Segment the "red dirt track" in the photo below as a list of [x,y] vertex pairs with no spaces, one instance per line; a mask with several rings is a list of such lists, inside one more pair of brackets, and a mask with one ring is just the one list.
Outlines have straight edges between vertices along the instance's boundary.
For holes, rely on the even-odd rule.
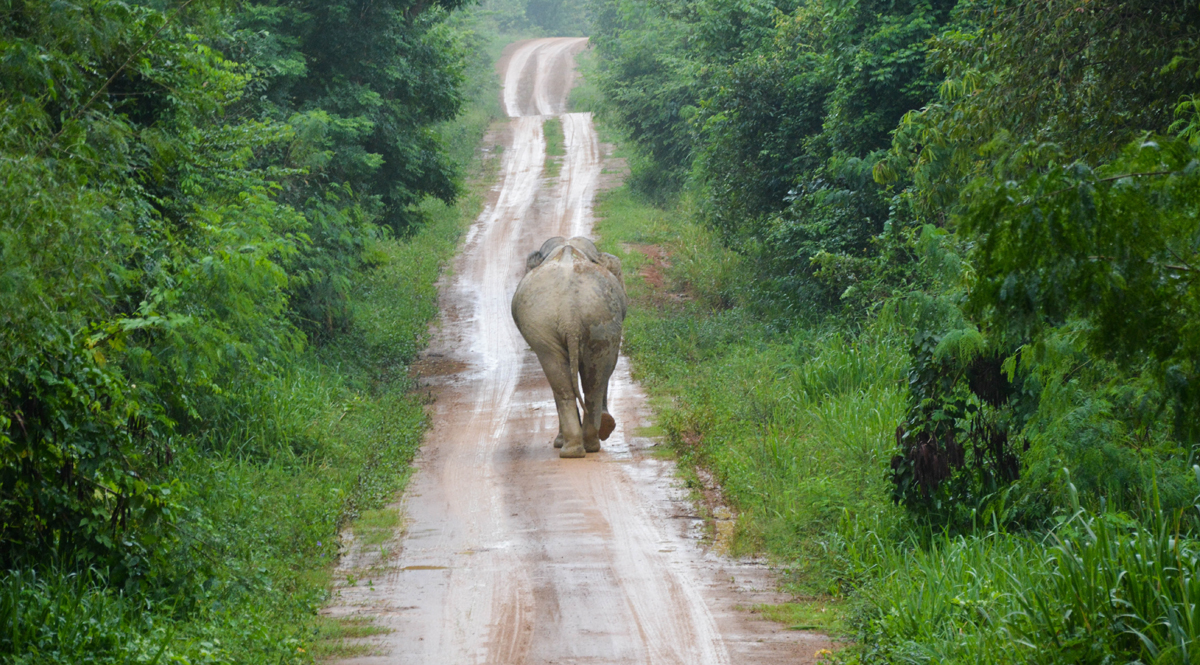
[[[702,526],[678,485],[672,463],[646,454],[655,442],[638,435],[649,423],[649,410],[623,356],[612,379],[609,402],[618,427],[601,452],[579,460],[561,460],[551,443],[557,431],[556,407],[537,361],[514,326],[508,307],[528,254],[550,236],[591,235],[592,203],[605,158],[588,114],[564,113],[574,74],[574,54],[586,48],[586,39],[537,39],[512,45],[501,64],[508,125],[496,133],[504,145],[499,181],[485,210],[474,223],[441,291],[443,313],[425,361],[430,369],[421,383],[433,393],[432,425],[405,496],[397,504],[404,526],[384,548],[356,545],[351,534],[337,575],[342,581],[328,615],[363,617],[390,632],[363,640],[369,654],[340,662],[360,664],[499,664],[602,663],[682,665],[808,663],[830,643],[823,635],[785,630],[742,609],[762,602],[779,602],[769,572],[758,563],[731,561],[703,547]],[[541,124],[548,115],[562,118],[566,154],[559,177],[544,177],[545,145]]]

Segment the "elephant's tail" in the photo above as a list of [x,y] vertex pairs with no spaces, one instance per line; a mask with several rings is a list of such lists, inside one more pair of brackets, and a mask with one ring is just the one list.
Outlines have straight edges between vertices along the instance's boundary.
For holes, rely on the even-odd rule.
[[579,357],[579,338],[577,334],[567,334],[567,347],[572,389],[581,410],[581,418],[583,415],[584,404],[582,390],[580,386]]

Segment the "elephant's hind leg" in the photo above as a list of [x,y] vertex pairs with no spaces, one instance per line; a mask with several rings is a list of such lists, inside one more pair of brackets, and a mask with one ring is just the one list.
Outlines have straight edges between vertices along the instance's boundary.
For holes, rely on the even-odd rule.
[[[573,394],[569,399],[561,399],[556,395],[555,399],[559,417],[563,440],[559,453],[560,458],[583,458],[587,452]],[[558,448],[558,438],[555,443]]]
[[581,371],[582,388],[584,392],[582,422],[583,446],[586,452],[591,453],[599,452],[601,448],[599,433],[600,424],[600,415],[603,410],[602,396],[598,394],[594,373]]
[[598,366],[589,367],[587,371],[581,371],[584,394],[584,411],[582,423],[583,433],[583,444],[586,452],[593,453],[601,450],[601,441],[607,439],[615,428],[615,421],[606,410],[608,382],[616,363],[615,353],[607,353],[599,358]]
[[575,393],[571,386],[572,379],[570,370],[565,358],[553,353],[537,353],[538,357],[549,384],[552,389],[559,419],[559,433],[554,442],[554,446],[560,449],[559,456],[563,458],[580,458],[585,456],[584,435],[576,405]]

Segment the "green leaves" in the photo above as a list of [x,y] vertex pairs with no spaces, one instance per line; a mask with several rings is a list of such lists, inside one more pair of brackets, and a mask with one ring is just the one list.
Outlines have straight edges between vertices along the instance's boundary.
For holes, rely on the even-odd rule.
[[[323,586],[298,577],[336,549],[330,540],[348,514],[395,491],[422,432],[422,405],[404,399],[404,371],[434,310],[433,281],[459,230],[458,211],[441,208],[436,236],[395,259],[396,271],[422,282],[406,300],[387,287],[387,306],[370,308],[369,316],[391,316],[386,339],[346,343],[355,371],[330,370],[314,359],[302,327],[334,333],[350,321],[347,294],[369,264],[389,258],[374,245],[386,235],[383,223],[406,231],[426,216],[414,208],[431,194],[452,199],[457,175],[431,126],[456,115],[465,43],[443,18],[459,2],[384,2],[366,8],[298,3],[269,7],[192,2],[152,5],[102,0],[0,0],[0,544],[0,565],[10,572],[0,580],[0,660],[19,662],[300,662],[303,621],[320,601]],[[385,390],[369,417],[342,419],[347,380]],[[238,30],[257,21],[264,25],[253,36]]]
[[3,112],[0,119],[0,307],[0,408],[3,412],[0,520],[6,561],[51,545],[118,566],[144,567],[146,544],[170,533],[158,520],[171,513],[162,473],[172,457],[170,436],[197,426],[219,409],[236,408],[238,394],[303,342],[287,318],[288,266],[302,245],[303,217],[274,199],[287,169],[253,167],[255,154],[289,139],[291,130],[274,122],[223,119],[224,110],[239,99],[247,76],[176,23],[152,9],[96,0],[77,4],[22,3],[3,23]]
[[424,221],[418,206],[429,195],[449,203],[458,193],[457,173],[433,127],[458,114],[469,45],[460,32],[447,26],[448,11],[462,4],[456,0],[432,3],[393,0],[371,4],[290,2],[242,5],[229,18],[234,28],[226,37],[228,49],[255,78],[247,88],[255,93],[238,103],[238,113],[288,122],[295,130],[287,145],[256,153],[259,164],[285,164],[303,172],[282,175],[281,199],[304,215],[307,240],[286,264],[294,278],[289,285],[293,321],[313,340],[321,342],[351,325],[347,296],[348,277],[367,264],[368,247],[385,234],[409,235]]
[[1200,246],[1200,152],[1184,140],[1149,136],[1130,144],[1114,161],[1094,168],[1079,162],[1060,164],[1055,154],[1032,149],[1027,159],[1034,168],[1019,178],[979,178],[964,194],[963,231],[979,236],[978,278],[971,292],[970,310],[1013,339],[1037,338],[1075,316],[1090,323],[1087,339],[1090,352],[1115,359],[1127,369],[1137,369],[1149,359],[1174,399],[1180,436],[1194,438],[1199,432],[1194,424],[1200,376],[1193,360],[1200,351]]

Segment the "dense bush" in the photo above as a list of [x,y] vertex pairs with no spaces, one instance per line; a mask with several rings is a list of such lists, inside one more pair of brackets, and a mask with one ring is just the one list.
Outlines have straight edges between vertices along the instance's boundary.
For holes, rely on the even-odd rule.
[[448,12],[464,4],[459,0],[419,3],[403,0],[365,5],[295,2],[241,5],[224,19],[225,31],[214,35],[217,44],[250,74],[247,92],[235,109],[239,115],[286,123],[294,128],[294,139],[275,150],[258,154],[258,164],[288,164],[305,172],[283,182],[277,199],[304,214],[306,241],[290,264],[291,319],[312,338],[321,341],[350,324],[346,295],[350,278],[370,260],[366,250],[373,241],[389,234],[408,236],[421,222],[418,204],[429,194],[449,203],[458,191],[457,167],[446,156],[433,125],[456,116],[460,108],[465,63],[472,43],[469,33],[449,27]]
[[[646,165],[634,160],[635,188],[670,173],[673,188],[691,187],[699,215],[727,246],[743,255],[759,286],[740,301],[785,328],[825,320],[860,331],[885,310],[901,313],[911,351],[910,406],[897,434],[896,499],[938,523],[964,525],[991,501],[1016,501],[1005,514],[1029,525],[1049,516],[1044,489],[1020,485],[1016,497],[1005,490],[1025,473],[1041,474],[1053,458],[1092,477],[1093,446],[1152,451],[1153,465],[1126,455],[1109,456],[1131,482],[1118,492],[1080,481],[1131,510],[1149,490],[1152,476],[1181,489],[1195,482],[1185,473],[1196,438],[1198,383],[1191,338],[1195,311],[1195,127],[1195,65],[1189,54],[1200,35],[1200,15],[1190,3],[1110,2],[863,2],[640,4],[593,2],[605,113],[625,131]],[[1005,387],[1003,399],[979,394],[979,381]],[[1046,351],[1051,338],[1072,348],[1066,355]]]
[[273,198],[285,170],[251,166],[253,154],[290,138],[288,126],[249,120],[230,125],[222,114],[240,97],[247,78],[234,65],[186,33],[184,12],[170,15],[117,3],[96,2],[73,9],[24,2],[7,13],[3,71],[5,106],[0,165],[6,195],[0,199],[0,235],[4,252],[2,418],[3,467],[0,493],[6,565],[24,553],[51,547],[94,549],[99,557],[141,557],[138,551],[171,532],[156,525],[176,510],[163,468],[171,463],[173,433],[198,428],[219,409],[238,409],[241,395],[301,345],[301,338],[286,320],[288,276],[284,268],[303,243],[303,218]]
[[[25,662],[291,662],[302,657],[324,589],[320,563],[336,554],[335,536],[347,518],[382,501],[401,484],[425,423],[421,403],[407,397],[406,365],[418,351],[434,308],[434,282],[471,210],[449,207],[495,104],[491,60],[467,51],[481,40],[448,14],[461,3],[386,2],[367,9],[299,3],[256,5],[186,1],[169,7],[94,0],[55,3],[13,0],[0,10],[0,482],[0,660]],[[491,101],[453,128],[464,96]]]

